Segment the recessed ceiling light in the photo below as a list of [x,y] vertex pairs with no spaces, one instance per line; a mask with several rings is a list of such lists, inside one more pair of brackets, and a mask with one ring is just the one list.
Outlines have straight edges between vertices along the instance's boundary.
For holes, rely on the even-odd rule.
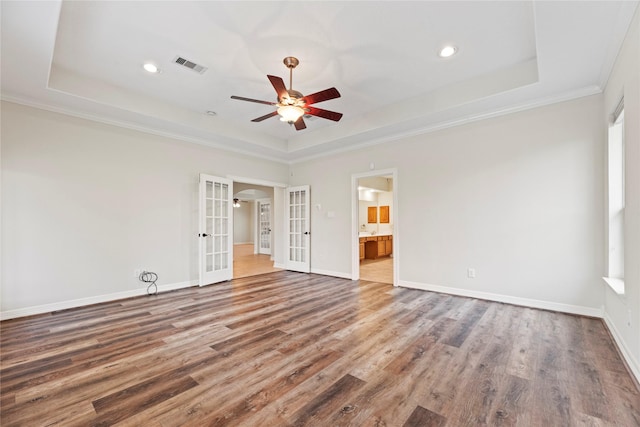
[[157,73],[159,72],[159,68],[155,65],[151,63],[145,63],[143,66],[143,67],[147,72],[152,73]]
[[440,57],[445,58],[453,56],[457,51],[457,47],[451,45],[447,45],[440,50],[438,54]]
[[211,116],[215,116],[218,114],[215,111],[209,110],[205,112],[207,113],[206,114]]

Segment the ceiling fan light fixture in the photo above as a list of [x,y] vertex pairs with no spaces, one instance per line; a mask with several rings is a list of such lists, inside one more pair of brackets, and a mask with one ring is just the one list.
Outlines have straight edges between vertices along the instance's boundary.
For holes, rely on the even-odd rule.
[[296,121],[305,114],[304,109],[298,106],[292,105],[283,105],[277,108],[277,113],[281,116],[280,120],[285,122],[292,123],[296,122]]

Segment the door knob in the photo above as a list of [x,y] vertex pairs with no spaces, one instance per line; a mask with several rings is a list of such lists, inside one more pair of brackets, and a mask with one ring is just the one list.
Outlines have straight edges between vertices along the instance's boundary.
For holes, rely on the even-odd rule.
[[202,233],[197,236],[202,237],[206,237],[211,235],[204,233]]
[[307,231],[303,233],[306,235],[310,235],[310,233],[311,232]]

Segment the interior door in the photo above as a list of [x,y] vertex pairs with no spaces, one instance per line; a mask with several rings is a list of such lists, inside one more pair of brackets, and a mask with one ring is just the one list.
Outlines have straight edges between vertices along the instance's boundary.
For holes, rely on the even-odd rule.
[[233,240],[232,236],[233,228],[232,201],[232,181],[227,179],[204,174],[200,174],[199,202],[199,285],[202,286],[232,279],[233,273]]
[[290,270],[310,273],[310,212],[309,208],[310,200],[310,195],[309,186],[287,187],[286,203],[287,255],[286,268]]
[[271,199],[259,199],[257,208],[258,214],[259,245],[259,254],[264,254],[271,255],[271,234],[272,230],[271,221]]

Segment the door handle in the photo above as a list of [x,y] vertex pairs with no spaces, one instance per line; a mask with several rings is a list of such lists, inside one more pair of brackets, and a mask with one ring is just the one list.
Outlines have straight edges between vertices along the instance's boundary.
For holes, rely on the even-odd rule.
[[267,231],[270,232],[272,231],[270,227]]
[[210,234],[202,233],[197,235],[200,237],[206,237],[210,236]]
[[309,235],[310,235],[310,232],[308,231],[307,231],[302,234]]

